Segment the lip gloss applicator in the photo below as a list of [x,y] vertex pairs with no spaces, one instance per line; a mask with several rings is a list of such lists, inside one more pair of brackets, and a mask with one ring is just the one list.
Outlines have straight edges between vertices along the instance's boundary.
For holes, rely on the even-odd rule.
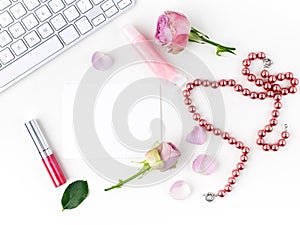
[[33,119],[35,120],[29,120],[31,121],[25,123],[25,127],[26,127],[38,151],[42,159],[43,163],[46,168],[51,179],[56,188],[66,183],[66,179],[58,163],[45,138],[38,124],[37,120]]

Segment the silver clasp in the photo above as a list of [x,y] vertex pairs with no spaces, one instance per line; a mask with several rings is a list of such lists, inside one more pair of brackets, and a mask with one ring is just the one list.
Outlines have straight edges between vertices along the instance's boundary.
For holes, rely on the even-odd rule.
[[204,196],[206,201],[211,202],[217,197],[217,195],[211,192],[209,192],[205,194],[202,195]]
[[273,62],[270,58],[267,58],[263,59],[263,67],[266,68],[270,68],[273,63]]

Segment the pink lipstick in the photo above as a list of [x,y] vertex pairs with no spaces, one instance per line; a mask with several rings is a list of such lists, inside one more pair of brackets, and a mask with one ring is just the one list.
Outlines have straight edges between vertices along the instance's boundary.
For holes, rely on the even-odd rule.
[[43,163],[46,168],[51,179],[55,187],[58,187],[65,183],[66,183],[66,179],[61,168],[60,167],[57,161],[44,136],[38,124],[37,120],[30,120],[29,122],[25,123],[25,127],[26,127],[38,151],[42,159]]

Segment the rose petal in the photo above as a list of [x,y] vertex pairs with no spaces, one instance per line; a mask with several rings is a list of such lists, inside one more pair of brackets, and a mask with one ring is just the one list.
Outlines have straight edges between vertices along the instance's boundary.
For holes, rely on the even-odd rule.
[[94,53],[92,57],[92,64],[95,69],[103,71],[108,69],[113,65],[113,61],[111,57],[109,55],[102,53],[98,51]]
[[193,162],[192,167],[195,172],[204,174],[205,175],[209,175],[215,171],[216,167],[216,159],[211,156],[203,154],[200,154]]
[[204,131],[202,127],[198,126],[195,126],[192,131],[188,134],[187,134],[186,138],[186,142],[197,145],[201,145],[205,143],[206,136]]
[[180,181],[176,181],[171,187],[169,191],[169,193],[174,199],[179,200],[183,200],[187,198],[191,193],[191,189],[189,185],[184,181],[182,180],[178,180]]

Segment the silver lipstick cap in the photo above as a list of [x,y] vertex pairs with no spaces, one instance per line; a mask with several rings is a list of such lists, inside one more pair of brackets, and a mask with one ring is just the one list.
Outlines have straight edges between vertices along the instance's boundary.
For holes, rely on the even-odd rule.
[[26,127],[37,149],[41,156],[48,150],[50,150],[50,148],[41,130],[37,121],[38,120],[33,119],[28,122],[25,123],[25,127]]

